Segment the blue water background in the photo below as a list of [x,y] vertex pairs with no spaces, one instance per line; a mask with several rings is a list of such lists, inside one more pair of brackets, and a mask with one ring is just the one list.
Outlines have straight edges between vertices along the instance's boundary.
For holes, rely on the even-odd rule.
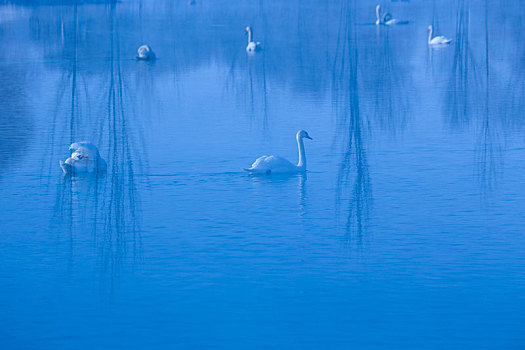
[[[394,27],[375,27],[375,1],[196,1],[194,6],[185,1],[59,2],[43,1],[3,1],[0,7],[0,110],[0,345],[1,349],[324,348],[464,348],[518,349],[525,347],[525,45],[523,39],[525,4],[520,1],[435,1],[383,2],[383,7],[408,24]],[[297,160],[296,130],[305,128],[314,140],[305,140],[309,171],[306,175],[253,177],[242,171],[262,154],[274,154]],[[107,175],[96,179],[63,177],[58,161],[66,159],[70,142],[87,140],[97,144],[108,165]],[[428,49],[427,25],[454,41],[446,48]],[[246,53],[245,26],[251,25],[264,50],[251,56]],[[136,49],[147,42],[159,57],[155,62],[135,61]]]

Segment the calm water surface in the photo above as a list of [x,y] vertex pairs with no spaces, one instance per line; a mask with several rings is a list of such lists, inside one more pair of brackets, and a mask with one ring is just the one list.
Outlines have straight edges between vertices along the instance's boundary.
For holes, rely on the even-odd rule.
[[[53,1],[4,1],[0,7],[0,73],[0,347],[4,349],[201,348],[525,348],[525,205],[525,82],[524,5],[521,1],[435,1],[385,2],[383,6],[408,24],[390,28],[374,26],[376,1],[197,1],[193,7],[186,1],[91,1],[58,5]],[[253,177],[242,171],[262,154],[276,154],[295,161],[297,152],[294,136],[298,129],[306,129],[314,140],[305,140],[309,171],[306,175]],[[69,143],[86,140],[96,143],[108,164],[108,174],[99,178],[63,178],[58,162],[68,156]],[[447,48],[428,50],[426,29],[429,24],[454,42]],[[245,25],[251,25],[265,50],[249,57],[246,53]],[[139,62],[134,59],[138,45],[149,43],[159,56],[156,62]]]

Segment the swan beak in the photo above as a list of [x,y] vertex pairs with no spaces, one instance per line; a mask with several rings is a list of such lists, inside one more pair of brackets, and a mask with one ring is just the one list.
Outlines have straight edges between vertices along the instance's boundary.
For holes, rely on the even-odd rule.
[[305,138],[312,140],[314,140],[308,135],[306,135]]

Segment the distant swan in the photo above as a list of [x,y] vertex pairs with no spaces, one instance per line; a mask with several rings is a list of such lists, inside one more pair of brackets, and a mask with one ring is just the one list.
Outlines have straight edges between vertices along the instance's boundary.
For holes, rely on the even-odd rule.
[[105,172],[107,168],[107,164],[101,156],[96,146],[88,142],[77,142],[70,145],[69,149],[73,153],[64,161],[59,161],[60,165],[64,173],[72,175]]
[[429,25],[428,28],[429,33],[428,40],[428,44],[431,45],[438,45],[449,44],[452,40],[447,38],[443,36],[437,36],[433,38],[432,39],[433,29],[432,25]]
[[397,19],[393,19],[391,14],[387,12],[382,15],[381,14],[381,10],[380,5],[376,5],[376,25],[393,25],[398,24],[398,20]]
[[284,158],[272,155],[270,156],[262,156],[255,161],[250,168],[244,170],[255,174],[290,173],[306,172],[306,159],[303,138],[312,139],[305,130],[299,130],[296,135],[296,137],[299,153],[299,160],[296,166]]
[[142,60],[152,60],[156,58],[155,54],[152,50],[148,45],[143,45],[139,47],[137,51],[137,59]]
[[245,34],[248,34],[248,46],[247,44],[246,50],[248,53],[252,53],[261,49],[260,48],[261,43],[259,42],[254,42],[252,41],[253,37],[253,32],[250,26],[247,26],[245,30]]

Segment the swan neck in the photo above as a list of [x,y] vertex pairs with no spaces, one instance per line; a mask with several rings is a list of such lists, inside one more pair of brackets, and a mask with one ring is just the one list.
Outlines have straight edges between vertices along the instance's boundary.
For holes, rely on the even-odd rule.
[[431,41],[433,32],[433,28],[431,26],[429,30],[428,43],[432,42]]
[[297,166],[299,168],[302,170],[305,170],[306,168],[306,159],[304,146],[303,139],[302,137],[297,136],[297,140],[299,155],[299,160]]
[[252,31],[251,27],[248,31],[248,43],[251,43],[252,41]]
[[380,19],[380,8],[378,7],[376,7],[376,14],[377,22],[375,23],[379,24],[381,22]]

